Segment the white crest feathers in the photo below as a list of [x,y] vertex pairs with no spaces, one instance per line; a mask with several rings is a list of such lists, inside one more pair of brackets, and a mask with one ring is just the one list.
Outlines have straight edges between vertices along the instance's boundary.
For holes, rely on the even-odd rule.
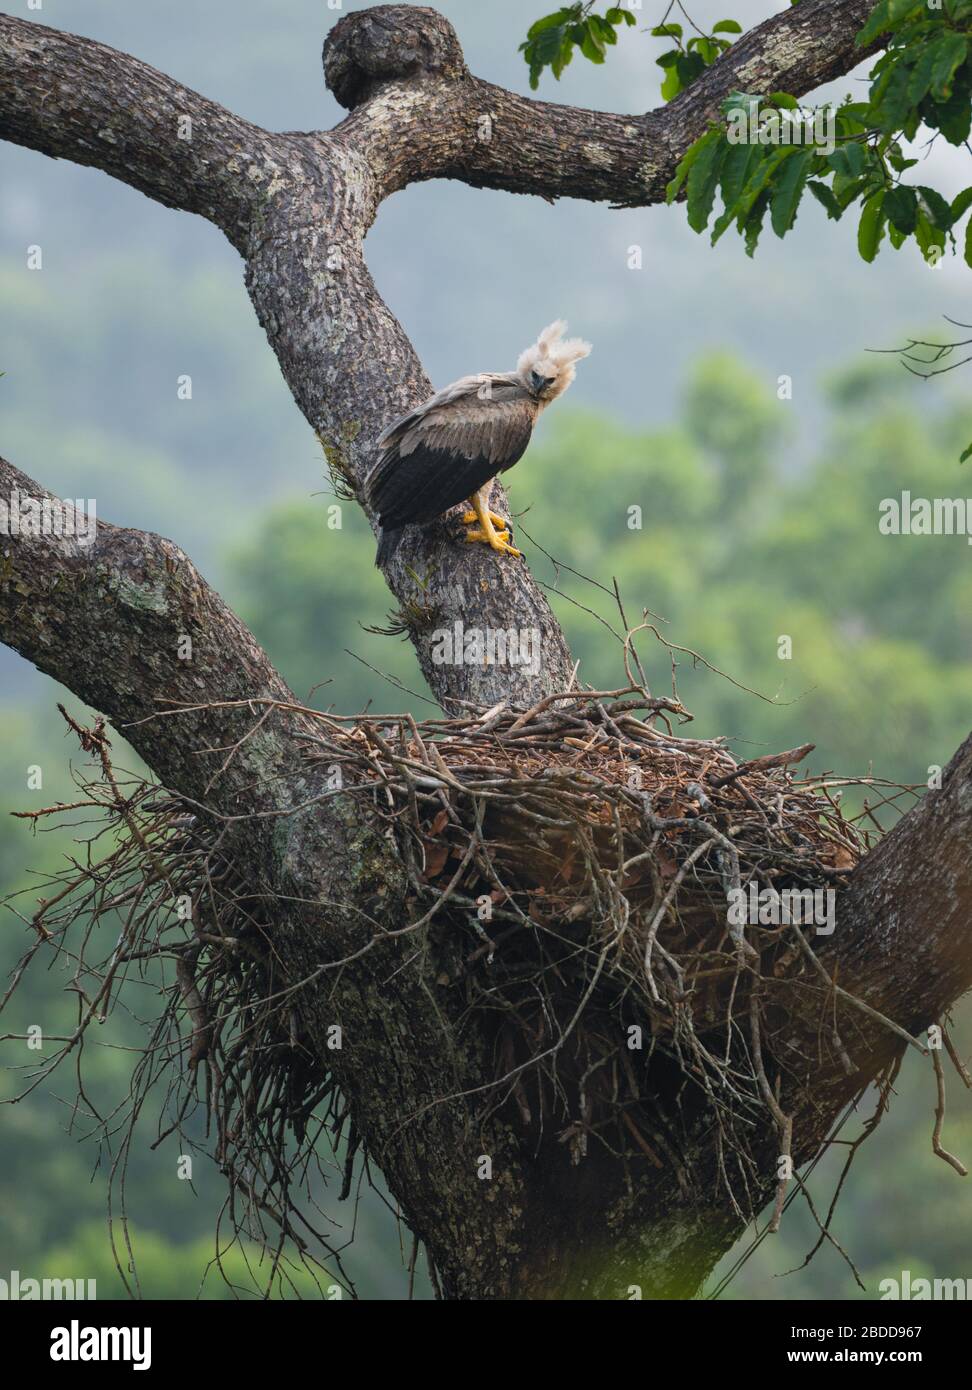
[[568,325],[565,320],[557,319],[541,331],[536,342],[521,354],[518,364],[519,371],[539,361],[547,361],[559,369],[567,367],[591,353],[591,344],[579,338],[563,339]]

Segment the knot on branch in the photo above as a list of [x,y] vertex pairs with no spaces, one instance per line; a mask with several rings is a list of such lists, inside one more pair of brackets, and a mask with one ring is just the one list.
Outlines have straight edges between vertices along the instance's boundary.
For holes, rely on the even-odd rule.
[[465,69],[461,46],[454,29],[447,19],[431,8],[407,5],[383,5],[347,15],[336,24],[325,40],[323,58],[326,85],[341,105],[350,110],[367,97],[374,85],[396,79],[432,73],[458,77]]

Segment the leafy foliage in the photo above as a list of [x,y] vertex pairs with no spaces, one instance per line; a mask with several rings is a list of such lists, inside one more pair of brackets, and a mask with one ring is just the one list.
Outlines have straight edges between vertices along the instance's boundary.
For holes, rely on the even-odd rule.
[[[926,261],[935,265],[947,248],[962,252],[972,266],[972,218],[967,222],[960,246],[954,229],[972,205],[972,185],[950,201],[934,188],[902,180],[917,163],[903,148],[924,129],[956,146],[967,144],[972,124],[972,0],[878,0],[856,42],[865,48],[879,41],[887,47],[872,69],[867,100],[803,111],[788,93],[734,93],[723,106],[727,126],[714,125],[685,152],[668,191],[668,202],[685,193],[690,226],[699,233],[710,225],[713,244],[733,224],[753,256],[767,213],[775,233],[782,238],[791,228],[808,189],[832,220],[839,220],[851,206],[858,208],[858,252],[867,263],[873,261],[885,240],[896,251],[911,237]],[[547,65],[558,79],[577,48],[593,62],[602,63],[619,24],[636,22],[631,12],[616,5],[598,16],[589,2],[563,8],[535,22],[521,48],[529,64],[533,88]],[[734,19],[719,20],[708,35],[688,20],[695,33],[687,36],[682,24],[665,19],[651,30],[652,36],[674,41],[656,60],[664,72],[661,95],[668,102],[687,88],[728,50],[741,27]],[[734,141],[727,125],[732,117],[744,114],[749,118],[749,135]],[[717,192],[723,205],[713,219]],[[824,118],[831,123],[823,140]]]
[[[962,72],[965,121],[961,128],[940,109],[951,104],[959,80],[953,70],[949,96],[940,102],[929,89],[909,113],[905,130],[897,130],[894,115],[883,107],[887,66],[873,80],[869,102],[846,102],[836,108],[801,111],[793,97],[778,92],[766,98],[737,91],[723,105],[727,126],[714,125],[685,152],[667,192],[670,203],[685,189],[690,227],[699,232],[708,226],[717,189],[722,194],[723,210],[712,226],[713,245],[733,222],[745,241],[747,253],[753,254],[767,211],[778,237],[792,228],[802,196],[808,188],[834,221],[852,205],[861,205],[857,245],[864,261],[873,261],[886,231],[895,250],[913,235],[925,259],[935,264],[948,244],[957,245],[953,229],[972,204],[972,188],[965,189],[951,202],[927,185],[903,183],[900,177],[919,161],[905,157],[899,137],[912,138],[927,114],[951,143],[964,143],[972,104],[972,64],[966,58]],[[926,47],[929,54],[955,53],[949,34],[940,34]],[[972,265],[972,233],[967,226],[964,242],[966,260]],[[828,119],[827,142],[820,139]],[[742,139],[733,139],[735,131],[745,132]]]
[[731,45],[732,40],[723,36],[727,34],[738,34],[742,32],[741,24],[731,19],[723,19],[714,24],[710,34],[698,33],[684,40],[682,24],[665,22],[651,29],[651,36],[674,39],[677,46],[656,58],[656,63],[664,69],[664,78],[661,89],[662,98],[668,102],[690,85],[707,67],[712,65]]
[[635,25],[637,20],[632,12],[619,6],[610,6],[604,15],[594,12],[592,2],[576,3],[562,8],[536,21],[528,31],[527,38],[520,46],[530,70],[530,87],[535,90],[545,67],[549,67],[557,80],[573,58],[576,48],[591,62],[601,65],[605,60],[606,48],[617,43],[616,29],[622,24]]

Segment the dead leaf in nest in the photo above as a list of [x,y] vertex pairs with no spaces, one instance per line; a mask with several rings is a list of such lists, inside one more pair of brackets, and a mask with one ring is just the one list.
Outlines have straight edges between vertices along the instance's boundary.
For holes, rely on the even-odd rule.
[[839,870],[853,869],[856,866],[857,860],[843,844],[835,845],[833,857],[834,867]]
[[438,837],[449,822],[449,815],[443,808],[436,815],[432,822],[429,833],[432,838]]
[[795,947],[791,947],[786,950],[774,963],[772,972],[775,978],[779,978],[783,976],[789,967],[800,954],[799,948]]
[[628,873],[624,878],[621,884],[621,888],[624,893],[628,893],[636,888],[645,886],[650,883],[650,875],[648,870],[645,868]]
[[659,845],[656,856],[659,875],[663,879],[669,879],[675,876],[678,866],[678,862],[674,854],[663,845]]
[[427,883],[435,878],[442,872],[449,854],[449,846],[441,842],[423,839],[423,844],[425,863],[423,878]]

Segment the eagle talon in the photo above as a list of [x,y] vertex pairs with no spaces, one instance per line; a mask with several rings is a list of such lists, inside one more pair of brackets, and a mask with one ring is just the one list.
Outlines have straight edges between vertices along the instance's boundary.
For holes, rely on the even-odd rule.
[[[511,523],[507,518],[489,509],[484,509],[491,521],[498,531],[505,531],[510,527]],[[480,519],[478,514],[475,510],[471,510],[464,513],[461,519],[463,524],[478,523]]]
[[508,530],[492,530],[491,533],[487,533],[479,527],[469,529],[466,533],[466,542],[481,542],[489,544],[491,548],[499,553],[509,554],[518,559],[523,553],[510,544],[510,534]]
[[479,527],[474,527],[465,533],[467,541],[482,541],[501,555],[512,555],[518,559],[524,553],[517,549],[515,545],[510,545],[510,538],[509,531],[492,531],[490,535]]
[[492,511],[485,505],[481,493],[476,493],[470,498],[471,512],[464,514],[463,521],[467,523],[475,521],[479,524],[466,532],[466,541],[478,541],[487,543],[496,553],[507,554],[519,559],[523,553],[510,544],[510,522],[504,517]]

